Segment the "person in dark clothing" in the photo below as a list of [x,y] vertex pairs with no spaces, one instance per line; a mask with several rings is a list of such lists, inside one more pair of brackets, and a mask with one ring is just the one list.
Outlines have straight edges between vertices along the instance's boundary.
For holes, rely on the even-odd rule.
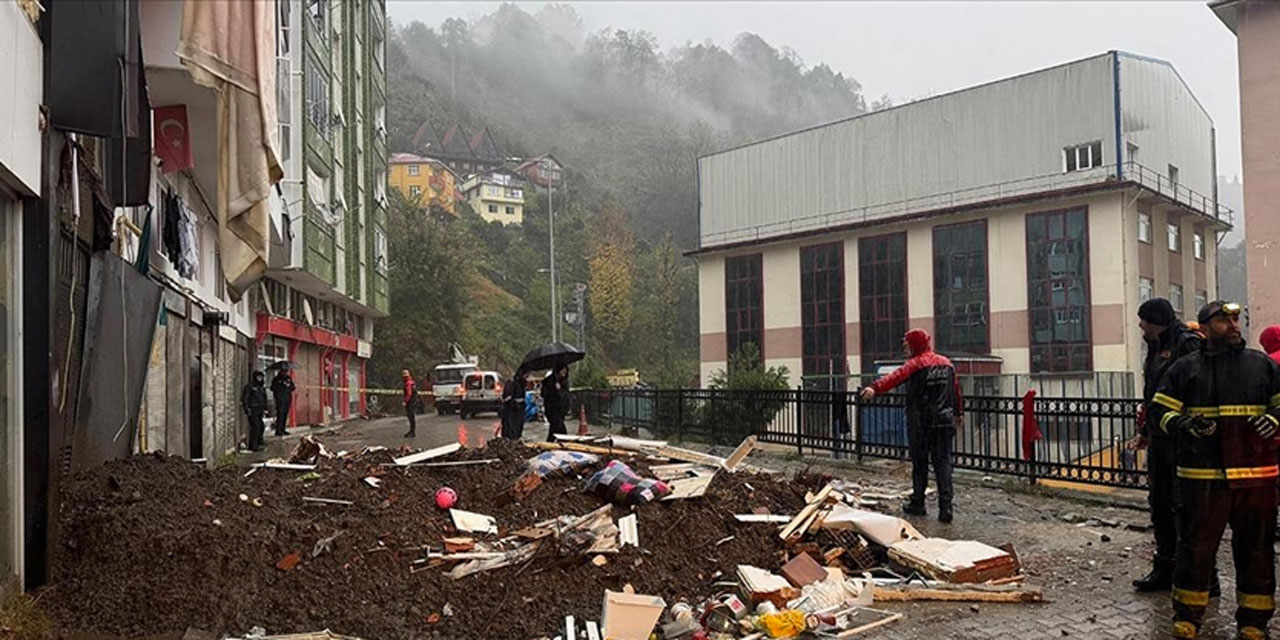
[[527,384],[525,372],[517,370],[513,375],[504,385],[502,397],[502,437],[515,440],[522,439],[526,411],[525,402],[525,392]]
[[246,384],[242,391],[241,401],[242,408],[249,421],[248,448],[253,451],[262,451],[265,447],[264,443],[265,427],[264,417],[268,406],[267,391],[265,385],[265,374],[260,371],[253,371],[250,383]]
[[887,392],[902,384],[907,383],[906,407],[910,455],[912,463],[913,492],[909,504],[902,510],[909,515],[926,515],[925,500],[929,468],[932,462],[938,487],[939,522],[952,522],[953,490],[951,456],[956,427],[963,424],[963,399],[954,367],[949,359],[933,351],[930,334],[919,328],[905,333],[903,344],[911,356],[905,364],[862,390],[861,397],[866,400]]
[[560,365],[555,369],[543,380],[541,389],[546,417],[549,423],[548,442],[554,442],[556,434],[567,434],[565,423],[565,417],[569,410],[569,389],[568,366]]
[[271,389],[275,402],[276,418],[274,431],[276,436],[283,436],[287,434],[287,427],[293,394],[296,389],[296,385],[289,374],[287,367],[282,366],[273,379]]
[[403,436],[409,438],[416,437],[416,413],[418,409],[418,396],[415,382],[409,370],[402,370],[403,390],[403,402],[407,419],[409,424],[409,431]]
[[1144,371],[1143,401],[1138,428],[1136,448],[1148,448],[1149,505],[1156,546],[1152,571],[1132,584],[1139,592],[1166,591],[1172,587],[1175,554],[1177,550],[1176,507],[1176,455],[1174,438],[1164,434],[1152,421],[1154,414],[1150,405],[1164,374],[1181,357],[1199,350],[1201,342],[1200,336],[1178,320],[1170,302],[1162,297],[1143,302],[1138,311],[1139,323],[1147,349]]
[[1172,596],[1175,611],[1173,637],[1195,639],[1207,605],[1216,554],[1226,526],[1231,525],[1233,557],[1237,576],[1237,639],[1265,640],[1268,623],[1274,612],[1276,504],[1277,463],[1273,440],[1280,427],[1280,366],[1262,352],[1247,348],[1240,330],[1240,305],[1215,300],[1201,308],[1198,319],[1208,336],[1199,351],[1177,360],[1163,376],[1151,403],[1152,424],[1175,438],[1179,533]]

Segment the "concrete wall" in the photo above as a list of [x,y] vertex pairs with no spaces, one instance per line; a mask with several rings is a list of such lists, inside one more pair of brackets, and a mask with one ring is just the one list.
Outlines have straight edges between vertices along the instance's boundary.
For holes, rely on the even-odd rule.
[[1280,216],[1276,213],[1280,199],[1280,63],[1280,4],[1272,2],[1244,2],[1239,7],[1237,27],[1239,60],[1246,224],[1246,250],[1249,278],[1249,304],[1251,333],[1256,336],[1263,327],[1280,323],[1280,289],[1271,275],[1280,264]]
[[42,103],[43,53],[42,44],[35,28],[15,2],[0,3],[0,60],[6,61],[0,72],[0,184],[26,196],[40,196],[41,135],[39,129],[39,108]]

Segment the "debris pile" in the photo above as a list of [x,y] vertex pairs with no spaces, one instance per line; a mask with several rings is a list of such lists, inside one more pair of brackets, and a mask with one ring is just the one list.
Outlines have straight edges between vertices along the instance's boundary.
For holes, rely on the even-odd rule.
[[811,478],[788,479],[744,464],[756,442],[751,437],[726,459],[643,439],[572,439],[528,445],[498,439],[479,450],[453,444],[425,451],[373,449],[331,453],[315,442],[305,443],[287,460],[210,471],[181,459],[141,455],[80,474],[65,486],[52,585],[40,600],[63,629],[137,637],[197,628],[249,637],[330,629],[336,634],[382,640],[443,637],[647,640],[655,632],[664,638],[852,637],[902,617],[870,607],[875,600],[942,599],[1016,602],[1039,600],[1039,591],[1023,589],[1016,553],[975,542],[926,539],[905,521],[874,511],[895,496],[833,480],[817,487]]

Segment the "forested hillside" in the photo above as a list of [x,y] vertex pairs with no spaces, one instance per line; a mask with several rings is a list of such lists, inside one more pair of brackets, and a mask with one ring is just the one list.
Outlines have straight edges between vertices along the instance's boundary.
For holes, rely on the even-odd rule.
[[[561,300],[570,300],[573,282],[588,284],[586,342],[594,357],[588,369],[639,367],[648,380],[690,383],[697,359],[696,270],[681,254],[696,245],[696,157],[724,147],[864,112],[869,108],[857,83],[823,64],[807,65],[787,47],[776,47],[754,34],[742,33],[727,48],[711,43],[659,43],[652,34],[618,27],[587,33],[572,7],[550,4],[531,14],[517,5],[505,5],[478,20],[446,19],[441,25],[396,24],[387,48],[390,150],[424,153],[413,144],[414,133],[425,120],[441,133],[457,121],[473,131],[487,126],[507,156],[522,157],[551,153],[567,168],[567,184],[553,193]],[[510,367],[520,351],[549,336],[549,305],[548,264],[547,191],[529,190],[524,229],[504,229],[487,225],[466,211],[462,226],[421,247],[438,255],[392,259],[392,316],[380,326],[378,370],[384,376],[400,367],[384,358],[409,354],[425,366],[445,356],[440,347],[456,337],[487,366]],[[419,296],[424,269],[458,279],[435,289],[452,302],[437,306]],[[413,203],[402,202],[394,224],[436,228]],[[456,271],[429,263],[466,256],[468,264]],[[391,230],[402,245],[419,232]],[[456,335],[421,336],[424,327]],[[454,252],[441,241],[465,244]],[[573,328],[565,327],[565,338],[576,339]]]

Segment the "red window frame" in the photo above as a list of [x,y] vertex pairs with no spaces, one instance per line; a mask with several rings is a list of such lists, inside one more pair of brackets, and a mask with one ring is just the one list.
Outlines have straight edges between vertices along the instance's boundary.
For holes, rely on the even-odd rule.
[[745,343],[754,343],[760,352],[761,362],[764,357],[763,323],[762,254],[728,257],[725,261],[725,294],[727,354],[731,360]]
[[877,236],[859,238],[859,286],[862,368],[866,372],[874,372],[874,361],[893,359],[901,355],[901,342],[908,325],[907,270],[907,236],[906,231]]
[[801,277],[800,281],[802,328],[802,376],[844,375],[846,367],[844,255],[842,241],[801,247]]
[[1080,373],[1092,371],[1091,304],[1087,206],[1026,215],[1025,223],[1028,295],[1028,326],[1032,373]]
[[[987,221],[982,220],[933,227],[933,267],[935,342],[938,350],[945,353],[980,355],[990,353],[989,273],[989,255]],[[955,285],[957,276],[963,281],[958,289]],[[974,329],[974,322],[980,323],[980,330]]]

